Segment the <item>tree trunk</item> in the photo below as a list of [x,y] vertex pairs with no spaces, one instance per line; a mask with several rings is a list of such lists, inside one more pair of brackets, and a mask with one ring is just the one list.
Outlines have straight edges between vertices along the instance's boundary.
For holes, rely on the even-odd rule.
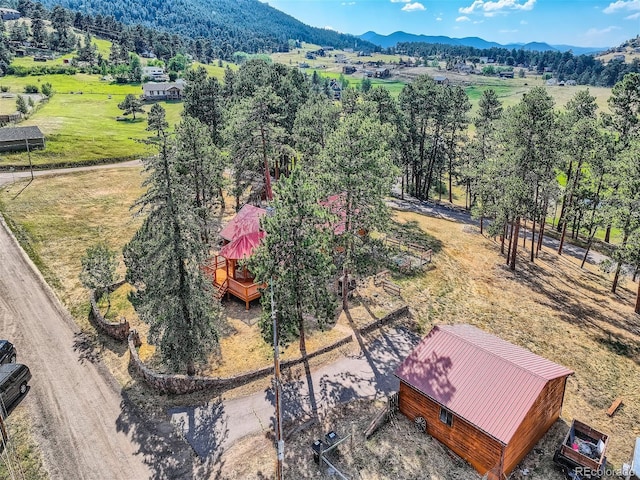
[[517,238],[514,242],[513,231],[514,233],[514,226],[512,222],[508,233],[509,239],[508,247],[507,249],[506,264],[509,265],[510,263],[511,254],[512,250],[512,245],[513,243],[517,243]]
[[449,160],[449,177],[448,181],[449,187],[449,202],[452,203],[453,203],[452,198],[452,162],[450,158]]
[[562,222],[561,236],[558,251],[558,255],[562,255],[563,248],[566,232],[567,224],[565,221],[563,224]]
[[501,242],[501,254],[505,254],[505,248],[504,250],[505,244],[505,239],[507,235],[507,223],[505,223],[503,227],[503,232],[500,238]]
[[538,257],[539,251],[542,249],[545,228],[546,224],[546,216],[548,205],[548,197],[544,202],[543,208],[541,214],[541,221],[536,251],[536,257]]
[[531,241],[530,261],[534,263],[535,257],[535,249],[536,245],[535,238],[535,228],[536,224],[535,217],[532,219],[531,236],[532,236]]
[[527,221],[525,218],[523,226],[523,249],[526,248],[526,241],[527,225]]
[[616,271],[615,273],[611,291],[612,293],[616,293],[617,285],[618,285],[620,272],[621,270],[622,262],[618,261]]
[[612,225],[608,225],[606,229],[604,240],[605,243],[610,243],[611,226]]
[[298,314],[299,320],[299,331],[300,335],[299,346],[300,351],[303,358],[307,356],[306,346],[305,335],[304,321],[302,313],[302,308],[300,304],[299,297],[296,300],[296,309]]
[[344,311],[348,311],[348,297],[347,299],[348,291],[348,270],[345,265],[343,268],[343,272],[342,293],[342,306]]
[[517,217],[515,222],[514,229],[514,234],[515,240],[513,243],[513,250],[511,254],[511,258],[510,269],[515,272],[516,265],[516,261],[517,247],[518,243],[517,241],[519,233],[519,231],[520,217]]
[[592,228],[592,232],[590,235],[584,255],[581,264],[581,268],[583,268],[589,253],[592,243],[593,240],[597,231],[597,228],[593,229]]
[[484,218],[485,217],[481,216],[480,221],[480,233],[482,236],[483,232],[483,222]]
[[640,314],[640,283],[639,281],[638,290],[636,301],[635,310],[634,310],[636,314]]
[[265,133],[262,126],[260,130],[261,134],[262,150],[263,156],[265,175],[265,183],[266,197],[269,201],[273,199],[272,195],[270,173],[267,153]]

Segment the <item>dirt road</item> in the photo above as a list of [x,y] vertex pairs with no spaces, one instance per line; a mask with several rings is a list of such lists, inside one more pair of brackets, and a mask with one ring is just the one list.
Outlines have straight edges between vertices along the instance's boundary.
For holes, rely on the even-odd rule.
[[[125,162],[77,167],[53,169],[34,170],[34,177],[62,174],[66,174],[76,172],[96,170],[116,168],[127,167],[139,167],[143,164],[139,159]],[[12,183],[18,180],[31,178],[31,173],[27,170],[22,170],[13,172],[0,170],[0,186],[6,184]]]
[[146,479],[153,476],[137,446],[130,437],[135,434],[134,429],[123,427],[123,399],[118,385],[100,370],[101,364],[82,360],[77,350],[79,335],[77,327],[51,294],[22,252],[8,233],[3,222],[0,226],[0,336],[15,343],[18,353],[18,361],[29,366],[33,376],[28,394],[18,408],[28,408],[46,468],[52,479],[127,479]]

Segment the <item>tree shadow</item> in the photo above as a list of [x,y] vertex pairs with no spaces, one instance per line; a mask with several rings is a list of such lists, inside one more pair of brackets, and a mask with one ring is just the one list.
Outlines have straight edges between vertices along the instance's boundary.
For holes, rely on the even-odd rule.
[[73,351],[77,353],[79,362],[84,365],[85,362],[94,363],[99,361],[101,354],[102,348],[98,340],[97,335],[82,330],[82,331],[74,333]]
[[[130,400],[127,392],[122,390],[121,412],[116,421],[116,428],[118,432],[124,432],[137,447],[136,454],[141,456],[151,472],[150,478],[154,480],[210,478],[214,464],[206,459],[201,459],[194,455],[193,451],[185,441],[187,435],[182,436],[176,433],[175,426],[164,420],[145,416]],[[194,425],[209,425],[211,420],[198,418],[193,420]],[[208,430],[205,435],[211,435],[212,439],[207,439],[206,446],[216,443],[217,438]],[[205,431],[195,429],[197,438],[204,438]],[[216,435],[226,436],[226,429],[224,425],[220,431],[216,430]],[[220,409],[215,409],[214,412],[221,414]]]
[[[587,326],[593,329],[596,333],[596,338],[605,338],[602,342],[608,349],[613,337],[619,337],[606,326],[627,333],[623,349],[615,345],[610,349],[615,353],[626,356],[640,364],[640,321],[635,314],[628,318],[624,318],[619,310],[613,308],[602,301],[598,301],[598,297],[606,298],[606,293],[597,289],[590,287],[581,278],[564,278],[557,274],[549,279],[538,265],[527,262],[521,262],[518,271],[510,272],[504,267],[507,276],[524,285],[532,291],[539,294],[544,298],[538,303],[559,312],[559,318],[569,324],[583,328]],[[591,296],[577,294],[581,288],[593,295]],[[589,277],[595,277],[596,282],[600,278],[590,272],[582,272]]]
[[170,409],[169,413],[172,418],[171,422],[180,434],[189,444],[193,450],[203,463],[208,471],[215,474],[214,478],[221,478],[224,463],[222,456],[225,450],[223,446],[229,435],[227,424],[227,416],[221,398],[198,407],[178,407]]

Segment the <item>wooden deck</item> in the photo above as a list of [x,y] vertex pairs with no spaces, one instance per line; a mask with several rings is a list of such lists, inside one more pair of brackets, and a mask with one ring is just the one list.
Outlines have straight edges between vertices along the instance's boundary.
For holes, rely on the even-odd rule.
[[[235,269],[234,262],[230,262],[227,266],[227,260],[223,257],[217,256],[210,264],[205,266],[204,270],[212,279],[214,287],[223,294],[230,294],[241,300],[245,301],[246,310],[249,310],[249,302],[261,297],[260,289],[264,288],[266,284],[255,284],[252,278],[246,280],[242,279],[243,271]],[[226,273],[229,269],[229,275]]]

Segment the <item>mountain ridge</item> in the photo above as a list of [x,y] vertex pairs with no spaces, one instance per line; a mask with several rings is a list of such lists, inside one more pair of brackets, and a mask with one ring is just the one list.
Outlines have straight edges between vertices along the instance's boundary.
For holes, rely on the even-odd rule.
[[401,43],[408,43],[419,42],[466,46],[481,49],[500,48],[542,51],[546,50],[563,52],[571,50],[575,55],[588,54],[595,54],[606,50],[610,47],[583,47],[567,45],[553,45],[543,42],[515,43],[505,44],[485,40],[479,37],[474,37],[454,38],[446,36],[433,36],[421,34],[413,34],[401,31],[394,32],[388,35],[382,35],[372,31],[368,31],[358,37],[383,48],[389,48]]
[[165,32],[178,34],[191,39],[212,39],[226,57],[239,50],[251,53],[287,49],[289,39],[324,45],[331,45],[337,48],[353,48],[375,50],[375,46],[353,35],[341,33],[331,30],[309,26],[289,15],[258,0],[175,0],[169,1],[152,0],[41,0],[48,9],[58,4],[67,9],[84,14],[110,16],[125,24],[132,25],[139,24]]

